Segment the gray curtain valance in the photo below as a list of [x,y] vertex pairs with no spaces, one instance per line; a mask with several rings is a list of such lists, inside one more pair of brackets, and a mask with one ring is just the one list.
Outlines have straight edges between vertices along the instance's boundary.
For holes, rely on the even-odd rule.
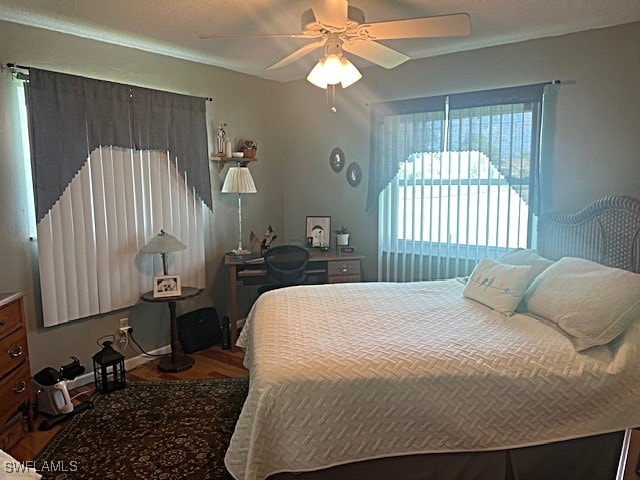
[[212,206],[207,145],[205,99],[65,74],[30,68],[27,95],[29,113],[36,211],[38,223],[54,205],[95,148],[102,146],[113,146],[132,149],[169,151],[172,158],[176,158],[180,174],[184,176],[210,210]]

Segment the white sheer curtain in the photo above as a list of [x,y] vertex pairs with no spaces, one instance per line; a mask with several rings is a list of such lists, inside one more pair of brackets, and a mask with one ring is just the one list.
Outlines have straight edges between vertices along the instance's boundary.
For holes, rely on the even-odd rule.
[[182,284],[201,288],[205,286],[205,273],[202,201],[179,172],[177,161],[170,156],[170,152],[142,151],[111,147],[102,147],[94,150],[58,201],[37,225],[39,259],[44,325],[49,326],[134,305],[142,294],[152,288],[152,276],[163,274],[159,256],[137,254],[144,244],[162,229],[175,236],[187,246],[186,250],[170,255],[169,272],[182,275]]
[[372,145],[368,204],[373,205],[376,195],[378,210],[378,280],[383,281],[408,281],[441,279],[470,274],[479,259],[485,256],[495,258],[511,249],[531,246],[539,199],[538,191],[541,112],[543,84],[488,91],[379,104],[372,108]]

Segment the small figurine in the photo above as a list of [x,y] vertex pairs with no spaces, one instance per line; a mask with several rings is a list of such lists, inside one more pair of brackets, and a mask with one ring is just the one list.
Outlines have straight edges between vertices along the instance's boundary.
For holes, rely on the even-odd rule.
[[262,240],[261,249],[264,252],[270,248],[270,245],[277,237],[270,224],[266,231],[265,238]]
[[218,125],[218,130],[216,135],[217,139],[218,156],[223,157],[225,156],[225,140],[226,134],[224,128],[227,125],[224,122]]

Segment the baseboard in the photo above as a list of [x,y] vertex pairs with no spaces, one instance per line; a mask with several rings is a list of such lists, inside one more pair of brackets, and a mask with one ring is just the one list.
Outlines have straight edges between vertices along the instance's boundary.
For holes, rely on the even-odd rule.
[[[94,373],[93,370],[66,382],[67,388],[68,390],[72,390],[78,387],[94,382]],[[128,358],[125,359],[125,372],[134,368],[153,359],[154,358],[145,354],[141,354],[134,357]],[[147,353],[158,355],[166,354],[171,352],[171,345],[166,345]]]

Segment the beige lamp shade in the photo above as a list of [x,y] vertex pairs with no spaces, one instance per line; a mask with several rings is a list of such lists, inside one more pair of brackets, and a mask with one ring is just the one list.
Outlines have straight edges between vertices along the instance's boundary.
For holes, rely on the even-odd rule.
[[222,189],[222,193],[257,193],[257,190],[251,174],[247,167],[232,167],[228,170]]

